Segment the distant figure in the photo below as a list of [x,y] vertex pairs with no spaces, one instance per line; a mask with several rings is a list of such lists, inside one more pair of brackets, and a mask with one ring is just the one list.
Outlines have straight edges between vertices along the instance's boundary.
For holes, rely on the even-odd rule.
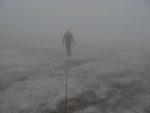
[[70,31],[69,30],[64,34],[63,39],[63,44],[65,44],[66,48],[67,56],[70,56],[71,55],[71,51],[72,45],[75,45],[75,42],[73,37]]

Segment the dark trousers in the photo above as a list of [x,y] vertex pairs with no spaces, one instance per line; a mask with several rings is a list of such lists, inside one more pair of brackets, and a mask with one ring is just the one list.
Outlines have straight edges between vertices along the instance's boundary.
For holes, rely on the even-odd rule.
[[66,51],[68,56],[72,55],[71,54],[71,45],[72,44],[68,43],[66,45]]

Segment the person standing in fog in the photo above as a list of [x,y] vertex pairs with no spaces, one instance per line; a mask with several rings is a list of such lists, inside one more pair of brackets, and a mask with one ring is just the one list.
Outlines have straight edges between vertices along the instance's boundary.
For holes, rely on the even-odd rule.
[[67,57],[68,56],[72,55],[71,54],[71,51],[72,45],[75,45],[75,42],[73,37],[70,31],[69,30],[64,34],[63,39],[63,44],[65,44],[66,48]]
[[70,31],[69,30],[64,34],[62,43],[66,46],[66,52],[67,56],[66,59],[67,57],[66,62],[66,83],[65,88],[66,86],[66,90],[65,93],[66,91],[65,100],[65,113],[68,113],[68,77],[70,74],[69,70],[71,65],[70,66],[70,61],[71,51],[72,45],[75,45],[75,42],[73,37]]

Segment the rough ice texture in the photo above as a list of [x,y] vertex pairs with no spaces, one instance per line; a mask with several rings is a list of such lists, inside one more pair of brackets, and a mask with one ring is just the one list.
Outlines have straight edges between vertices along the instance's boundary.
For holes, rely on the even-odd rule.
[[[150,64],[149,60],[150,54],[146,51],[125,50],[121,51],[107,51],[95,50],[93,51],[82,50],[78,51],[75,51],[70,63],[70,74],[68,80],[68,94],[69,98],[68,109],[69,113],[150,113],[150,70]],[[65,57],[63,53],[55,50],[39,50],[35,51],[29,50],[9,50],[0,50],[0,113],[60,113],[64,112],[65,83]]]

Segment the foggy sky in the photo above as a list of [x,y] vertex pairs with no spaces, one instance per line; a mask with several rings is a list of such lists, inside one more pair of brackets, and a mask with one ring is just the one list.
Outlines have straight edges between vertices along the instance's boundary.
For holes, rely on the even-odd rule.
[[109,45],[110,43],[114,44],[133,43],[138,42],[135,44],[141,44],[148,43],[150,36],[150,8],[148,5],[147,0],[5,0],[2,2],[0,2],[0,44],[10,45],[8,44],[11,43],[17,44],[21,43],[43,44],[54,44],[54,42],[59,43],[61,42],[63,34],[69,29],[70,29],[76,40],[81,43],[97,45],[100,44],[105,45]]

